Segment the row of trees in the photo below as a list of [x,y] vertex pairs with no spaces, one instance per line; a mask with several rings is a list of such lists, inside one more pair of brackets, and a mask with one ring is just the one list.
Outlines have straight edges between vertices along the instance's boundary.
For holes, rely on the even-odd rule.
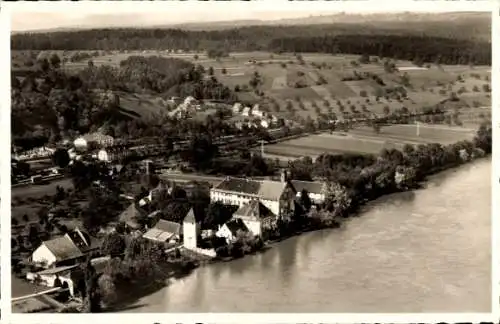
[[472,141],[462,141],[445,146],[436,143],[416,146],[406,145],[402,151],[394,149],[390,150],[384,149],[378,157],[369,155],[347,154],[334,156],[326,154],[319,156],[315,162],[308,158],[290,163],[291,177],[296,179],[311,180],[314,176],[326,179],[329,184],[327,198],[323,208],[334,216],[346,216],[354,211],[366,201],[374,199],[382,195],[396,191],[414,187],[427,176],[443,169],[456,166],[479,157],[490,154],[492,149],[492,130],[491,125],[482,124]]
[[203,50],[209,49],[240,50],[261,50],[265,48],[271,39],[285,37],[298,37],[327,36],[347,34],[359,34],[368,36],[393,34],[404,35],[426,35],[463,40],[491,39],[491,20],[488,15],[478,16],[465,13],[460,18],[454,19],[452,25],[447,18],[438,22],[434,19],[419,21],[412,17],[404,18],[400,21],[366,22],[333,23],[323,24],[276,26],[253,26],[215,29],[213,25],[205,30],[186,30],[167,28],[149,28],[139,29],[133,28],[99,29],[55,32],[51,33],[34,33],[14,34],[11,39],[11,49],[46,50],[135,50],[153,49],[174,50],[180,49]]
[[482,43],[426,36],[398,35],[373,35],[369,37],[365,35],[339,35],[323,37],[289,37],[271,40],[268,50],[280,52],[319,52],[337,54],[345,53],[363,55],[375,55],[379,57],[391,57],[396,59],[443,64],[474,64],[491,65],[491,43],[484,42]]

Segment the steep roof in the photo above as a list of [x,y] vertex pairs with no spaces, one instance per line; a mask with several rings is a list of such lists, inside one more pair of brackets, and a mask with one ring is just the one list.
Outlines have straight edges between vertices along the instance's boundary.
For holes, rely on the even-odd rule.
[[136,207],[135,203],[131,203],[127,209],[121,213],[119,218],[121,222],[123,222],[133,228],[138,228],[140,227],[138,223],[137,222],[137,218],[141,216],[141,212]]
[[323,185],[325,185],[321,182],[302,181],[296,180],[291,180],[291,182],[297,191],[297,192],[301,192],[305,189],[308,193],[321,194],[323,191]]
[[62,261],[77,258],[83,256],[82,252],[68,236],[58,237],[41,243],[46,246],[56,258],[57,261]]
[[271,216],[274,216],[272,212],[265,206],[257,200],[251,200],[250,202],[241,206],[235,213],[235,217],[241,217],[261,219]]
[[233,219],[224,224],[229,229],[233,236],[237,234],[238,230],[246,232],[249,230],[241,219]]
[[254,195],[260,198],[268,200],[278,200],[283,192],[286,185],[286,183],[276,181],[264,180],[259,181],[255,180],[231,177],[227,177],[214,188],[216,190],[221,190],[238,193],[245,194]]
[[184,219],[183,222],[186,222],[194,224],[196,223],[196,220],[194,210],[195,209],[191,208]]

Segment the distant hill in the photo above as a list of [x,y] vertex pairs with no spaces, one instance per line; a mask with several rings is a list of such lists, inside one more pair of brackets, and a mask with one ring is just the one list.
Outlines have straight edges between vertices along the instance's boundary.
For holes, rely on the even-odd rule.
[[[97,25],[93,22],[83,23],[73,26],[48,29],[33,30],[29,33],[70,32],[80,30],[102,28],[110,29],[121,28],[136,28],[140,29],[149,28],[172,28],[190,31],[211,31],[256,26],[293,26],[328,25],[356,25],[392,31],[419,33],[438,33],[432,36],[447,37],[455,37],[469,39],[473,37],[479,40],[491,41],[491,14],[486,12],[459,12],[437,13],[422,13],[403,12],[387,14],[352,14],[342,13],[331,15],[312,16],[300,18],[269,20],[246,20],[182,23],[184,24],[169,24],[132,26],[122,22],[130,20],[112,16],[107,25]],[[21,34],[25,32],[13,32],[13,34]]]

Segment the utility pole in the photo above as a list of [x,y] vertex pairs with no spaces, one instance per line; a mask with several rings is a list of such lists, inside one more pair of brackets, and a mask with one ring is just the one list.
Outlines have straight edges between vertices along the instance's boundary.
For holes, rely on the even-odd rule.
[[417,120],[416,124],[417,128],[416,126],[416,134],[418,138],[420,134],[420,124]]

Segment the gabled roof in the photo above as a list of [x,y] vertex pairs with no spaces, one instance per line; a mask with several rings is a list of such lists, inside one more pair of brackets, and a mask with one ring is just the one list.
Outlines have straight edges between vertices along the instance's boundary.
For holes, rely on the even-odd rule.
[[38,272],[36,272],[36,274],[41,275],[57,275],[62,273],[67,272],[70,270],[72,270],[78,267],[78,265],[72,265],[68,266],[64,266],[46,269]]
[[248,229],[244,223],[241,219],[233,219],[224,224],[229,230],[233,236],[237,234],[238,231],[248,232]]
[[141,216],[141,212],[136,207],[135,203],[131,203],[127,209],[121,213],[119,218],[121,222],[123,222],[133,228],[138,228],[140,227],[138,223],[137,222],[137,218]]
[[302,181],[296,180],[291,180],[291,182],[297,191],[297,192],[301,192],[305,189],[308,193],[320,194],[324,192],[323,191],[324,184],[321,182]]
[[172,237],[180,234],[181,225],[177,223],[164,220],[159,220],[157,224],[142,236],[147,239],[159,241],[164,242],[168,240]]
[[155,224],[154,228],[164,232],[166,232],[174,234],[180,234],[181,230],[181,224],[161,219]]
[[194,215],[194,210],[192,207],[187,214],[183,221],[184,222],[195,224],[196,222],[195,213]]
[[268,200],[278,200],[285,189],[286,183],[283,182],[266,180],[259,181],[248,179],[228,177],[214,187],[214,190],[221,190],[243,194],[255,195],[260,198]]
[[257,200],[251,200],[250,202],[241,206],[235,213],[235,217],[242,217],[249,218],[262,219],[267,217],[274,216],[272,212],[265,206],[260,202]]
[[46,246],[51,252],[55,257],[57,261],[61,261],[68,260],[84,256],[83,255],[82,252],[68,236],[61,236],[41,243]]

